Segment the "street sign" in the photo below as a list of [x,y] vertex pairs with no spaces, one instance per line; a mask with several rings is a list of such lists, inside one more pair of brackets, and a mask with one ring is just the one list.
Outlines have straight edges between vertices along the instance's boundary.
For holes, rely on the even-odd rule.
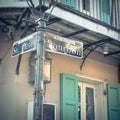
[[73,57],[78,58],[82,58],[83,56],[83,43],[79,41],[73,40],[63,37],[50,33],[47,33],[46,38],[46,51],[49,52],[56,53],[62,55]]
[[32,51],[36,50],[37,36],[37,32],[36,32],[32,34],[27,36],[27,37],[24,38],[19,40],[19,41],[14,42],[12,48],[12,57],[14,57],[18,55],[26,53]]
[[[46,52],[50,52],[59,54],[69,56],[78,58],[82,58],[83,56],[83,43],[79,41],[73,40],[59,36],[51,33],[47,33],[46,36],[46,40],[45,44],[46,46],[45,50]],[[20,39],[20,40],[13,43],[12,52],[12,57],[32,51],[36,50],[37,38],[37,32],[34,33],[22,39]]]

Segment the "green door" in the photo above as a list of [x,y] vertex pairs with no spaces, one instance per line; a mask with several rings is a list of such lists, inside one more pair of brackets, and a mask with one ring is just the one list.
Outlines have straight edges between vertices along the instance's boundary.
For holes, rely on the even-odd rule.
[[77,0],[61,0],[61,4],[62,3],[71,7],[75,9],[77,9]]
[[108,0],[100,0],[100,20],[108,24],[110,24],[110,1]]
[[107,84],[107,96],[108,110],[108,120],[120,120],[120,85],[117,85]]
[[78,88],[77,77],[75,76],[70,75],[62,73],[60,76],[60,120],[78,120]]

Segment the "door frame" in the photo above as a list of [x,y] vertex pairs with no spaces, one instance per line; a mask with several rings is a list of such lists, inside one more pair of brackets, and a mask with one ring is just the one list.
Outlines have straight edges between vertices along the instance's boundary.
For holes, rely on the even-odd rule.
[[[96,90],[95,98],[96,96],[97,102],[97,103],[101,102],[103,104],[94,104],[96,105],[95,107],[96,113],[95,111],[95,116],[96,120],[102,120],[100,119],[107,120],[107,106],[106,101],[107,103],[107,97],[105,93],[103,92],[106,91],[106,80],[101,79],[87,75],[79,73],[75,73],[75,74],[78,78],[78,83],[81,82],[82,82],[95,85],[96,87],[95,92]],[[97,109],[98,108],[100,109]]]

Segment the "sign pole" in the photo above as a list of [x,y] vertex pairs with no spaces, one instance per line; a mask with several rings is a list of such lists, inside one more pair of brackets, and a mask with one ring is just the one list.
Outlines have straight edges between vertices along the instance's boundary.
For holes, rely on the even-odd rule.
[[45,51],[45,42],[46,36],[45,38],[46,26],[46,20],[44,18],[44,14],[42,14],[40,18],[37,22],[38,22],[38,29],[37,42],[36,57],[36,70],[35,74],[36,72],[35,79],[34,94],[34,114],[33,119],[36,120],[43,120],[43,107],[44,91],[44,67]]

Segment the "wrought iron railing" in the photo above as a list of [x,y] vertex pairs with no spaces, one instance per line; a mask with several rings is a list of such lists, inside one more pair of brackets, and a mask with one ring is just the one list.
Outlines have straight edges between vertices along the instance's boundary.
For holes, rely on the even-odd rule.
[[120,29],[120,0],[55,0],[63,4],[72,8],[73,9],[77,10],[86,15],[89,16],[94,19],[98,20],[103,23],[107,24],[114,27],[115,28]]

